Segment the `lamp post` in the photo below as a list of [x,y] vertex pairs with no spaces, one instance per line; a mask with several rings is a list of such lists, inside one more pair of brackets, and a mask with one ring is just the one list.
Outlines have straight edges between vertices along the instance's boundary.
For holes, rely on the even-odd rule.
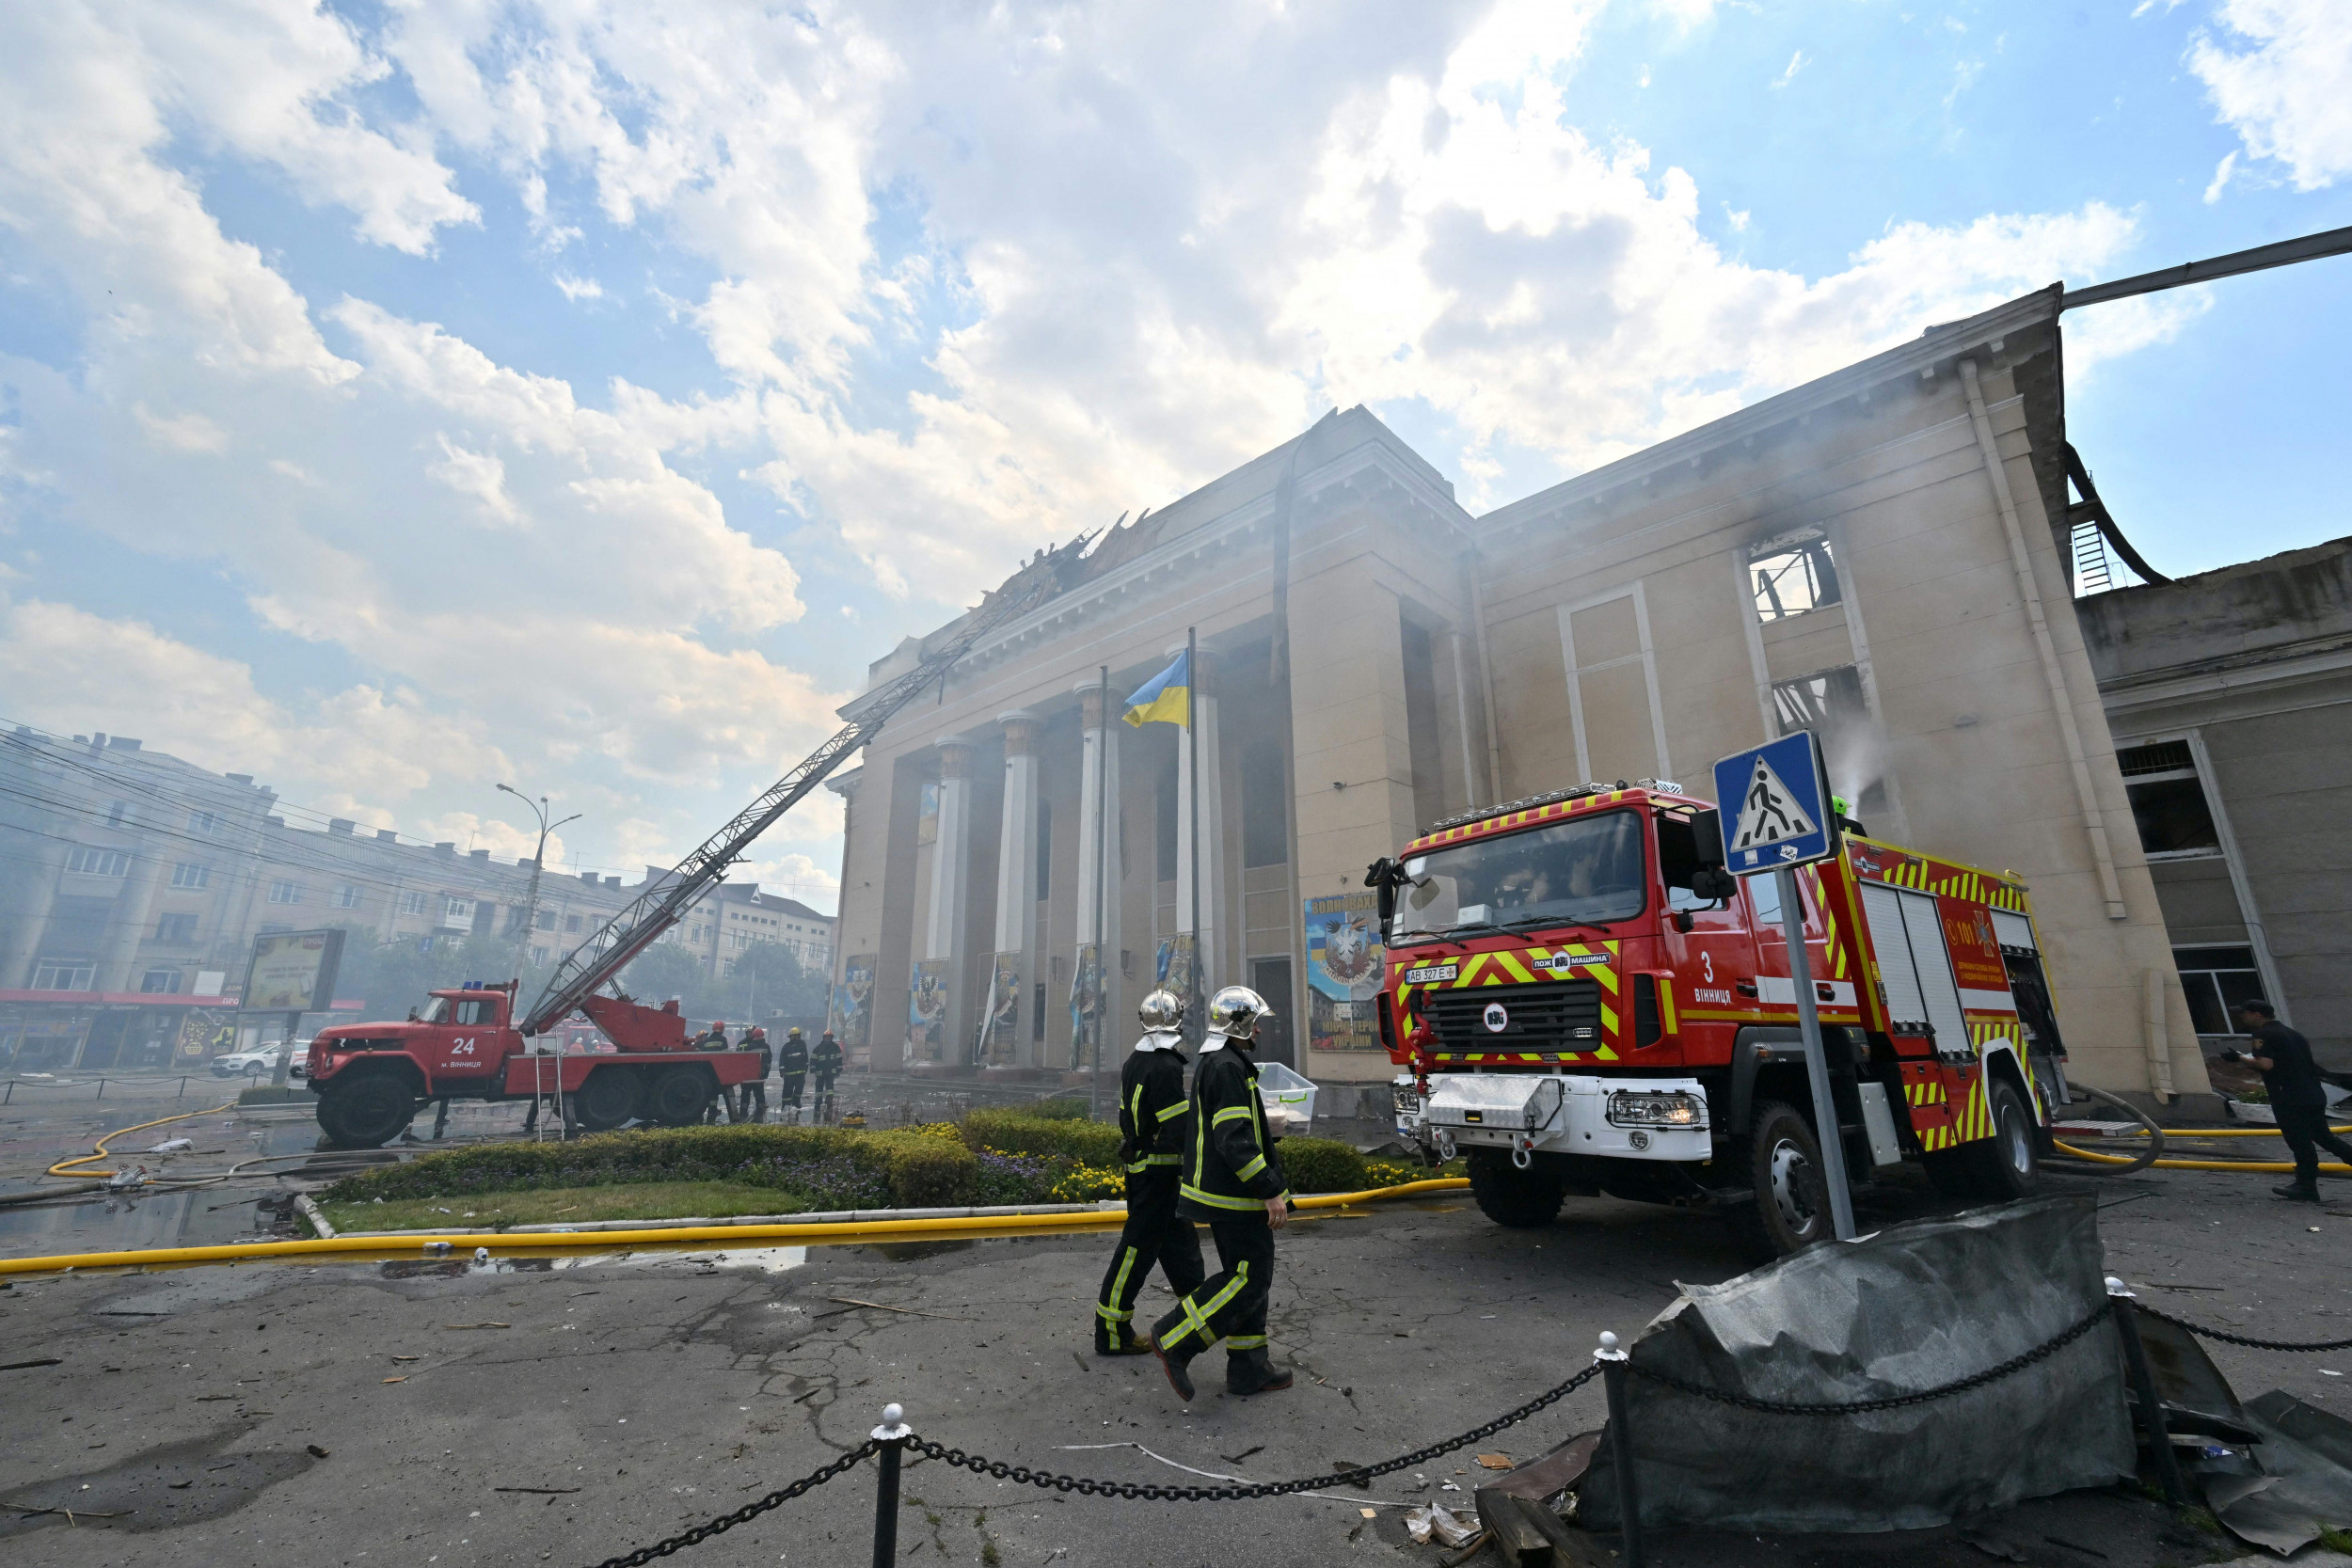
[[[541,795],[535,801],[505,783],[497,784],[497,790],[515,796],[532,809],[540,826],[529,885],[525,912],[517,939],[514,972],[518,979],[526,959],[535,920],[547,841],[552,829],[580,818],[580,813],[550,823],[548,798]],[[560,1029],[557,1036],[557,1075],[555,1101],[559,1142],[564,1138],[563,1038]],[[533,1117],[538,1113],[534,1100]]]

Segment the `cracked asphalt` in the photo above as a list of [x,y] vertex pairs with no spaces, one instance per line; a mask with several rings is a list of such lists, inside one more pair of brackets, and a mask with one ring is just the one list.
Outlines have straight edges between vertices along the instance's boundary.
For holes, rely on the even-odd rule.
[[[1087,1315],[1111,1235],[600,1259],[277,1265],[24,1279],[0,1293],[8,1363],[56,1356],[59,1364],[0,1371],[0,1532],[8,1557],[66,1567],[166,1558],[214,1564],[597,1563],[739,1507],[857,1445],[896,1400],[920,1435],[1012,1463],[1120,1481],[1187,1481],[1176,1465],[1264,1481],[1375,1462],[1478,1424],[1584,1366],[1601,1328],[1631,1336],[1688,1281],[1721,1281],[1744,1267],[1718,1225],[1701,1214],[1575,1198],[1547,1230],[1508,1232],[1453,1198],[1303,1219],[1282,1234],[1271,1326],[1277,1356],[1299,1373],[1294,1392],[1243,1401],[1225,1396],[1216,1354],[1196,1364],[1201,1398],[1180,1406],[1152,1360],[1096,1360]],[[1437,1498],[1467,1505],[1475,1465],[1469,1451],[1355,1493],[1221,1505],[1130,1502],[1044,1492],[917,1460],[905,1472],[898,1560],[994,1564],[1434,1563],[1438,1552],[1406,1541],[1400,1505]],[[2344,1259],[2352,1183],[2324,1209],[2274,1202],[2261,1178],[2158,1172],[2100,1185],[2108,1263],[2179,1314],[2286,1338],[2342,1338],[2352,1308]],[[866,1562],[875,1481],[866,1467],[685,1553],[697,1564]],[[2286,1356],[2220,1347],[2217,1358],[2246,1397],[2278,1386],[2330,1409],[2352,1403],[2352,1355]],[[1603,1418],[1598,1384],[1477,1449],[1528,1460]],[[2109,1561],[2190,1561],[2214,1554],[2109,1533]],[[1933,1209],[1923,1188],[1904,1186],[1866,1207],[1866,1224]],[[1156,1315],[1169,1299],[1155,1280],[1139,1309]],[[1753,1561],[1827,1562],[1820,1552],[1767,1557]]]

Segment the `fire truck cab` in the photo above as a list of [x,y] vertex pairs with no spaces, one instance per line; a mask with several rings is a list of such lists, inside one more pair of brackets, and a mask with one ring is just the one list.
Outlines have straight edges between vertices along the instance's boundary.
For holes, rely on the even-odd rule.
[[[1787,1254],[1832,1233],[1776,881],[1727,874],[1715,808],[1666,783],[1585,786],[1443,822],[1372,869],[1388,949],[1378,1021],[1392,1061],[1409,1070],[1395,1083],[1398,1131],[1435,1159],[1466,1155],[1474,1197],[1490,1219],[1518,1227],[1549,1224],[1567,1193],[1711,1207],[1759,1254]],[[1883,1168],[1915,1157],[1946,1193],[1999,1201],[2034,1191],[2055,1106],[2064,1101],[2063,1053],[2025,885],[2017,879],[1849,832],[1836,857],[1798,872],[1804,936],[1846,1165],[1857,1188]]]

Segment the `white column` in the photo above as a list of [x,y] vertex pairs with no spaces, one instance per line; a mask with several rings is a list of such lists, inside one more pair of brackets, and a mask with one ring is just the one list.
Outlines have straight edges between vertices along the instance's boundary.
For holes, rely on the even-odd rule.
[[[1120,940],[1119,821],[1116,808],[1120,794],[1117,714],[1106,712],[1099,681],[1088,681],[1077,688],[1082,702],[1081,797],[1078,829],[1078,886],[1075,965],[1083,962],[1083,950],[1097,940],[1098,890],[1101,899],[1101,970],[1104,985],[1102,1061],[1105,1067],[1117,1067],[1124,1049],[1125,1018],[1118,961]],[[1098,869],[1098,850],[1107,850],[1107,865]],[[1112,815],[1106,823],[1102,817],[1106,796]],[[1089,1061],[1073,1057],[1073,1069],[1085,1069]]]
[[997,716],[1005,736],[1005,776],[997,872],[994,953],[1000,964],[1009,960],[1017,976],[1011,1041],[991,1040],[984,1060],[1009,1066],[1034,1066],[1034,985],[1039,967],[1036,961],[1038,892],[1036,881],[1039,770],[1039,744],[1043,723],[1036,713],[1015,709]]
[[[1195,828],[1193,765],[1196,752],[1201,783],[1197,821],[1200,841],[1198,865],[1200,881],[1197,940],[1202,965],[1202,1002],[1230,981],[1219,942],[1227,925],[1222,905],[1225,889],[1221,769],[1216,704],[1211,677],[1214,665],[1207,649],[1198,649],[1199,667],[1193,673],[1191,702],[1195,736],[1178,736],[1178,885],[1176,930],[1191,931],[1194,918],[1192,834]],[[1184,651],[1179,644],[1168,656]]]
[[941,1046],[941,1061],[951,1065],[965,1060],[964,1050],[969,1046],[968,1022],[961,1004],[962,957],[967,947],[968,858],[970,801],[969,746],[960,740],[939,741],[941,767],[936,831],[932,855],[930,895],[920,959],[948,959],[946,1036]]

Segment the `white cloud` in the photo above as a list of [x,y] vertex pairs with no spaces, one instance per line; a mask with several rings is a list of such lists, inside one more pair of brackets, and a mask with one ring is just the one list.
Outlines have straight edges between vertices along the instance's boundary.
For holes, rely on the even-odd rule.
[[1783,88],[1789,85],[1807,62],[1805,55],[1802,49],[1798,49],[1792,55],[1783,72],[1769,85],[1774,89]]
[[2201,194],[2204,204],[2211,205],[2217,203],[2233,177],[2239,153],[2234,149],[2220,159],[2212,179]]
[[2238,134],[2250,155],[2284,164],[2296,190],[2322,189],[2352,170],[2352,16],[2339,0],[2222,0],[2216,18],[2226,31],[2222,40],[2200,31],[2189,52],[2189,64],[2206,87],[2220,119]]
[[192,411],[174,416],[161,416],[151,411],[144,403],[134,403],[133,410],[142,427],[160,445],[186,453],[217,453],[225,451],[229,443],[229,433],[215,422],[199,413]]
[[575,301],[602,298],[605,292],[600,283],[593,278],[584,278],[560,273],[554,276],[553,282],[568,300]]
[[456,493],[472,498],[490,520],[506,526],[522,522],[522,513],[506,490],[504,465],[494,455],[470,451],[453,443],[444,435],[436,437],[444,454],[443,461],[426,466],[426,474]]

